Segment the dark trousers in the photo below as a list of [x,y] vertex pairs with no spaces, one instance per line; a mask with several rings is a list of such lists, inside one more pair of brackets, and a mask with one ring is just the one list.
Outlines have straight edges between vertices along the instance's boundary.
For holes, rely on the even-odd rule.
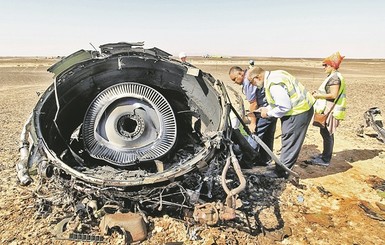
[[[281,118],[282,128],[282,146],[280,160],[283,164],[290,168],[294,165],[298,157],[305,138],[308,127],[314,113],[313,106],[311,109],[303,113],[296,115],[289,116],[285,116]],[[283,170],[278,167],[278,171]]]
[[320,133],[323,139],[323,146],[322,159],[326,162],[330,162],[332,157],[332,154],[334,146],[334,134],[330,135],[330,134],[327,128],[320,128]]
[[[272,152],[273,150],[274,140],[274,136],[276,128],[276,124],[277,120],[276,118],[259,118],[257,124],[256,130],[255,132],[256,136],[260,138],[268,147]],[[260,162],[264,164],[271,160],[271,156],[259,145],[258,144],[257,149],[260,154]]]
[[258,154],[241,133],[239,129],[234,129],[231,136],[231,139],[234,143],[238,145],[241,151],[238,154],[242,153],[243,155],[242,159],[244,163],[250,163],[250,164],[255,162],[259,155]]

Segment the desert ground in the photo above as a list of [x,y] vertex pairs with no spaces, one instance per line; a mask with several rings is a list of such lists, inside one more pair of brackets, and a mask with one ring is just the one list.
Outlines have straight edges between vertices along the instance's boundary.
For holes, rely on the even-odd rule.
[[[274,224],[265,232],[254,236],[232,228],[208,227],[200,231],[200,240],[188,239],[183,221],[166,216],[155,218],[153,228],[149,230],[149,238],[142,244],[334,244],[385,244],[385,145],[377,139],[373,130],[366,127],[364,137],[357,136],[357,130],[363,122],[363,115],[366,110],[375,106],[385,111],[385,60],[360,60],[347,58],[342,64],[340,71],[346,78],[348,107],[346,120],[342,122],[335,135],[334,155],[330,166],[326,167],[304,164],[305,160],[322,151],[322,141],[318,128],[310,126],[299,158],[293,170],[300,174],[299,186],[287,181],[279,197],[279,207],[284,225],[291,231],[279,238],[279,232],[274,230]],[[57,240],[52,233],[55,225],[55,212],[51,213],[44,217],[36,216],[36,205],[33,193],[37,186],[36,181],[25,187],[18,185],[16,176],[15,165],[19,157],[19,140],[22,127],[42,92],[52,83],[52,75],[46,71],[57,59],[40,58],[0,58],[0,179],[0,244],[76,244],[76,242]],[[254,59],[256,64],[266,70],[285,69],[299,79],[308,90],[316,90],[325,77],[321,64],[321,59],[239,57],[233,58],[211,58],[189,57],[189,62],[240,92],[240,87],[233,84],[228,77],[228,69],[235,64],[245,68],[250,58]],[[276,133],[275,152],[280,149],[280,127]]]

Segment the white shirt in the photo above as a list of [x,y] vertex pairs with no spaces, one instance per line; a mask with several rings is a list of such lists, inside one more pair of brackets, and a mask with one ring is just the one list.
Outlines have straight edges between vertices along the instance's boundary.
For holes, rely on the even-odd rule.
[[270,117],[280,118],[284,116],[286,113],[292,109],[292,106],[288,92],[285,87],[277,84],[275,85],[270,86],[270,93],[272,97],[275,102],[276,107],[272,108],[269,104],[268,109],[267,115]]

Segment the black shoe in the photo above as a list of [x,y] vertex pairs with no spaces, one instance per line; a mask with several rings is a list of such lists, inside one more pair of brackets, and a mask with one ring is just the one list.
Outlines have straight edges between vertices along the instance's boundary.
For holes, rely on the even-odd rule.
[[310,160],[306,160],[305,163],[315,165],[324,166],[326,167],[330,165],[330,164],[331,163],[326,161],[321,158],[314,158]]
[[321,152],[320,154],[318,154],[311,156],[311,159],[322,158],[323,156]]

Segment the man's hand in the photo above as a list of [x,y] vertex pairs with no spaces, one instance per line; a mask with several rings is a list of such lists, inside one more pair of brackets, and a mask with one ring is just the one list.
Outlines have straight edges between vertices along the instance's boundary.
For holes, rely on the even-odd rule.
[[267,107],[260,107],[257,111],[261,113],[261,117],[264,118],[268,118],[267,111],[268,113],[268,111]]
[[319,99],[320,97],[320,93],[318,91],[314,91],[311,93],[312,95],[315,99]]

